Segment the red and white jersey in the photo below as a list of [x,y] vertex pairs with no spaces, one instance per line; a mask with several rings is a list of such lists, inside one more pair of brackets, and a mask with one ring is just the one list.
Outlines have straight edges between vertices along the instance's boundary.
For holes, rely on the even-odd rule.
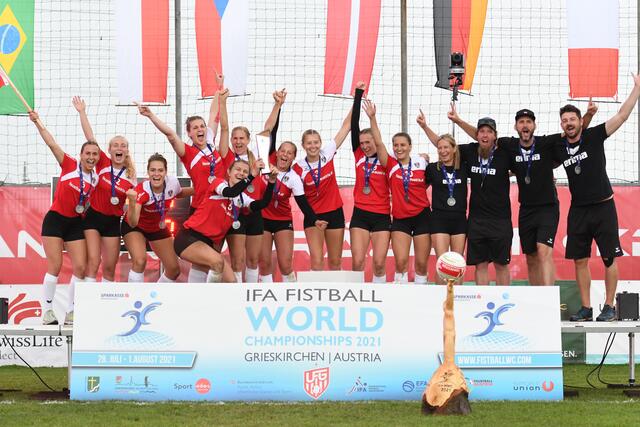
[[191,201],[191,206],[197,208],[202,201],[207,197],[207,190],[209,186],[210,167],[213,158],[214,160],[214,177],[226,178],[227,171],[220,155],[213,145],[207,145],[201,150],[197,147],[185,144],[185,153],[180,159],[192,181],[194,189],[194,194]]
[[301,177],[304,187],[305,194],[309,202],[315,213],[323,213],[330,212],[342,207],[343,203],[340,195],[335,173],[333,159],[336,152],[336,142],[333,140],[324,145],[320,152],[320,181],[317,187],[314,180],[318,173],[318,161],[311,163],[307,163],[306,158],[297,160],[291,168]]
[[222,242],[234,220],[234,213],[238,214],[243,207],[247,207],[255,200],[243,194],[234,198],[229,198],[222,196],[223,189],[228,187],[227,181],[222,179],[216,178],[209,187],[209,195],[183,225],[187,229],[191,229],[209,238],[217,244]]
[[111,187],[112,171],[111,167],[112,163],[105,153],[101,151],[99,160],[95,168],[96,175],[98,176],[98,183],[95,189],[91,194],[91,207],[102,214],[119,217],[123,215],[123,208],[126,198],[126,191],[135,186],[137,182],[135,178],[131,179],[126,176],[127,170],[113,168],[113,174],[115,195],[119,200],[117,205],[111,204],[112,191]]
[[[388,181],[386,168],[381,165],[377,157],[367,158],[360,147],[354,152],[355,160],[355,172],[356,180],[353,193],[354,197],[354,206],[365,211],[382,214],[389,214],[391,207]],[[368,183],[370,193],[366,194],[363,191],[365,186],[365,169],[370,171]]]
[[[291,195],[296,196],[304,195],[304,187],[301,179],[299,175],[291,170],[284,172],[279,172],[274,187],[274,193],[268,206],[261,211],[263,218],[281,221],[291,221],[292,219],[290,200]],[[263,176],[263,180],[266,184],[267,176]]]
[[[156,202],[161,203],[163,196],[162,192],[158,193],[153,192],[149,181],[144,181],[136,186],[135,191],[138,193],[136,203],[142,206],[137,227],[146,232],[151,233],[160,231],[159,223],[162,218]],[[171,176],[166,176],[165,179],[166,186],[164,190],[164,203],[165,219],[174,200],[182,190],[178,178]]]
[[409,180],[408,192],[409,200],[405,200],[405,191],[403,182],[403,168],[406,175],[407,174],[409,165],[403,165],[402,169],[397,159],[388,157],[387,168],[392,201],[392,216],[399,219],[413,217],[421,212],[430,205],[427,195],[427,188],[425,176],[427,163],[424,158],[418,156],[410,158],[410,164],[411,168]]
[[[81,216],[75,210],[80,200],[80,174],[79,163],[77,160],[65,153],[61,167],[62,171],[56,187],[54,200],[50,210],[54,211],[66,217],[74,217]],[[98,181],[98,177],[93,171],[89,173],[82,171],[83,187],[82,191],[85,196],[83,200],[83,205],[87,206],[87,203]]]

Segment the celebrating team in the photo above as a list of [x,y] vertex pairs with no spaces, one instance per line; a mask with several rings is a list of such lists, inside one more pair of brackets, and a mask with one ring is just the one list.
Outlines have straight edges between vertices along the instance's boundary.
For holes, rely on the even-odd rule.
[[[392,155],[387,150],[377,124],[375,104],[364,97],[364,83],[357,86],[353,105],[333,139],[324,144],[318,132],[310,128],[301,135],[305,156],[296,160],[297,146],[291,141],[283,141],[276,150],[276,138],[286,91],[275,91],[273,108],[260,135],[271,137],[270,149],[266,160],[249,150],[250,131],[241,125],[230,131],[226,104],[228,94],[219,75],[219,90],[212,99],[208,125],[201,116],[188,117],[186,127],[191,144],[186,143],[145,105],[137,108],[167,139],[191,178],[193,188],[181,188],[177,178],[167,175],[167,160],[158,152],[150,157],[147,164],[148,181],[137,183],[127,140],[117,135],[109,141],[107,154],[100,149],[91,129],[83,100],[73,98],[87,142],[81,147],[80,162],[64,152],[33,111],[29,116],[62,168],[52,207],[43,220],[42,237],[48,265],[44,281],[44,324],[58,323],[51,306],[65,247],[72,262],[71,295],[65,323],[73,323],[73,284],[78,281],[94,281],[100,264],[104,281],[113,281],[122,236],[132,259],[129,282],[144,282],[147,242],[165,267],[158,282],[175,282],[180,272],[178,257],[191,263],[189,282],[241,282],[272,282],[272,247],[275,242],[278,265],[285,281],[296,281],[293,269],[293,228],[290,198],[292,194],[302,211],[312,270],[323,270],[325,245],[329,269],[341,269],[345,221],[333,160],[350,131],[355,163],[354,209],[350,224],[352,270],[363,271],[368,249],[372,247],[373,282],[386,282],[386,259],[390,243],[395,259],[395,281],[406,284],[411,243],[414,249],[415,283],[427,283],[427,261],[433,244],[437,256],[449,249],[463,254],[466,240],[468,265],[475,265],[476,284],[489,284],[489,263],[494,263],[497,285],[510,284],[509,264],[512,235],[509,175],[515,174],[519,190],[519,231],[522,250],[526,254],[530,284],[549,285],[555,283],[552,249],[559,220],[558,200],[552,170],[561,163],[567,174],[572,200],[569,213],[566,257],[574,261],[583,306],[571,320],[591,320],[589,259],[592,240],[596,240],[606,271],[606,301],[598,320],[613,320],[613,302],[618,276],[615,258],[621,255],[613,192],[606,173],[603,142],[627,120],[640,94],[640,77],[633,75],[634,89],[616,114],[600,126],[587,127],[597,108],[591,102],[584,118],[576,107],[568,104],[560,110],[562,134],[535,136],[535,114],[526,108],[516,113],[514,126],[519,138],[498,138],[496,122],[488,116],[479,120],[476,127],[462,120],[452,105],[447,117],[478,142],[459,145],[450,134],[437,135],[427,124],[422,110],[416,120],[438,151],[438,161],[429,163],[423,155],[413,156],[411,136],[401,131],[392,137]],[[192,196],[191,214],[173,239],[164,222],[174,198]],[[370,119],[370,128],[359,130],[361,108]],[[225,239],[230,249],[230,264],[220,253]],[[467,184],[470,180],[469,216],[467,221]],[[431,203],[426,187],[432,186]]]

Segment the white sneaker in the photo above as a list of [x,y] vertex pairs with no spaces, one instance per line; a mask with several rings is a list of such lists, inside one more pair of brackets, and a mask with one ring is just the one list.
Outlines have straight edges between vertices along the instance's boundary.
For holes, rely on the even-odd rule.
[[56,316],[54,311],[51,309],[49,309],[44,312],[42,319],[43,325],[56,325],[58,324],[58,320]]
[[64,323],[64,325],[68,326],[72,326],[74,321],[74,311],[69,311],[71,312],[66,313]]

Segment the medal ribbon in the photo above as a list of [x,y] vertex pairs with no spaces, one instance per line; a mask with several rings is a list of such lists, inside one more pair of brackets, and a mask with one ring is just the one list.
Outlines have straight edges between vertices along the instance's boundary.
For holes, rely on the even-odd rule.
[[372,163],[370,168],[367,166],[369,166],[369,162],[368,161],[369,157],[365,157],[364,168],[364,185],[365,187],[369,187],[369,185],[370,177],[378,161],[378,157],[375,157]]
[[321,157],[319,157],[318,160],[317,174],[314,174],[313,168],[311,166],[306,158],[305,157],[305,161],[310,171],[311,176],[316,188],[317,192],[319,191],[320,180],[321,176]]
[[[282,184],[282,180],[276,179],[276,182],[274,186],[273,193],[273,198],[272,198],[274,202],[277,202],[277,197],[279,193],[279,191],[283,183]],[[284,175],[282,178],[284,180],[287,176],[289,173],[291,169],[289,169]]]
[[[211,154],[209,169],[210,168],[209,176],[214,176],[215,168],[215,161],[216,161],[214,153],[214,149],[207,143],[206,145],[209,150],[210,150]],[[208,155],[201,149],[196,144],[196,147],[202,154],[205,158],[209,159],[209,155]]]
[[443,163],[442,168],[442,172],[443,176],[447,183],[449,198],[453,197],[456,180],[456,173],[455,168],[451,174],[449,174],[446,170],[446,168]]
[[126,169],[126,167],[123,167],[118,174],[114,178],[114,173],[113,166],[111,163],[111,173],[110,177],[111,183],[111,193],[112,197],[116,197],[116,187],[115,189],[116,184],[119,180],[123,173]]
[[163,188],[161,197],[158,201],[153,190],[153,189],[150,184],[151,193],[156,209],[160,214],[161,220],[160,219],[161,222],[165,220],[165,213],[166,209],[165,200],[166,180],[163,184]]
[[84,206],[84,200],[89,198],[92,188],[91,182],[93,181],[93,174],[91,170],[90,175],[90,179],[89,188],[86,194],[83,192],[84,188],[84,181],[82,169],[80,163],[79,165],[79,171],[78,169],[79,177],[79,187],[80,193],[79,198],[78,205]]
[[[527,161],[527,169],[526,176],[530,178],[530,172],[532,164],[534,152],[535,152],[535,139],[534,137],[534,141],[531,147],[529,153],[529,158],[525,161]],[[522,146],[519,145],[519,148],[524,161],[526,159],[526,155],[524,150]]]
[[405,195],[405,199],[408,199],[409,195],[409,186],[411,174],[411,160],[410,158],[406,174],[401,163],[398,163],[402,173],[403,186]]
[[[568,142],[565,137],[563,140],[569,157],[572,157],[572,154],[570,152],[570,147]],[[582,141],[582,138],[579,139],[577,146],[576,154],[579,152]],[[578,156],[576,156],[577,163],[576,167],[580,167],[580,157]]]
[[491,150],[488,160],[486,163],[482,161],[484,160],[479,156],[478,157],[478,163],[479,161],[481,171],[482,179],[481,185],[483,185],[484,181],[489,170],[493,159],[495,150],[495,145]]

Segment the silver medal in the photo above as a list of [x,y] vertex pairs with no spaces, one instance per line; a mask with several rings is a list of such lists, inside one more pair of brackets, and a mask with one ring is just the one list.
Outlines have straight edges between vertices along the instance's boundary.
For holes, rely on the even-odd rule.
[[531,179],[530,176],[526,175],[524,180],[525,182],[525,184],[529,184],[531,183]]
[[247,187],[247,191],[249,192],[253,192],[254,190],[254,186],[251,184],[250,183]]
[[110,198],[110,203],[115,206],[117,206],[119,203],[119,198],[115,196],[114,196]]
[[164,220],[160,220],[158,225],[160,229],[164,229],[166,226],[166,224]]
[[212,183],[214,179],[214,176],[209,176],[208,179],[208,183]]
[[447,202],[448,206],[452,207],[453,206],[456,204],[456,199],[453,197],[449,197],[447,200]]
[[581,173],[581,167],[580,165],[576,165],[574,169],[575,174],[578,175]]
[[233,220],[232,227],[235,231],[236,230],[240,228],[240,221],[236,220],[234,222]]
[[364,186],[362,192],[366,195],[370,194],[371,193],[371,189],[370,186]]
[[83,205],[78,204],[77,206],[76,204],[75,211],[76,213],[81,214],[83,213],[85,209]]

